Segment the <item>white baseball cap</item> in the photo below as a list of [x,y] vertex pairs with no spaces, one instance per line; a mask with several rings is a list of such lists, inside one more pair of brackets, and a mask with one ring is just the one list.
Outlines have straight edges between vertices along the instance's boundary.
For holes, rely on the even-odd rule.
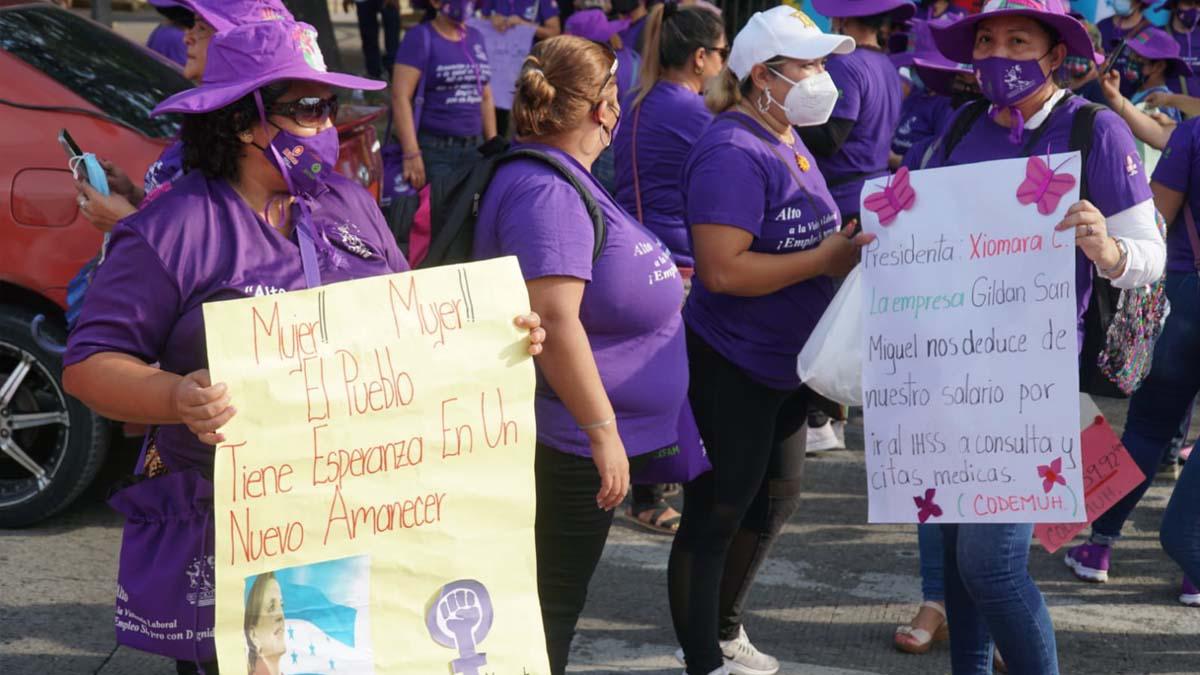
[[736,35],[727,65],[738,79],[746,78],[755,64],[762,63],[776,57],[782,57],[806,60],[819,59],[832,54],[848,54],[855,49],[855,41],[850,37],[823,33],[811,18],[802,11],[786,5],[782,5],[754,14],[744,28]]

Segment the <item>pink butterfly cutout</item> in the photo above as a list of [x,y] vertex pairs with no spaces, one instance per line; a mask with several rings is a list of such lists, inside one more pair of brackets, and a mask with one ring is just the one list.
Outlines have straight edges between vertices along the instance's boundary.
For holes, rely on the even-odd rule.
[[1050,465],[1038,465],[1038,475],[1043,478],[1043,488],[1046,493],[1050,492],[1055,484],[1066,485],[1066,479],[1061,475],[1062,467],[1062,458],[1054,460]]
[[894,222],[902,211],[910,210],[915,202],[916,194],[910,183],[909,171],[907,167],[901,167],[888,181],[882,191],[867,196],[864,201],[866,208],[878,215],[881,225],[887,226]]
[[918,516],[919,522],[923,524],[931,517],[941,517],[943,514],[941,507],[934,502],[935,488],[926,489],[924,499],[920,496],[914,496],[913,498],[918,510]]
[[1039,214],[1046,215],[1052,214],[1056,210],[1061,199],[1075,186],[1076,180],[1073,175],[1056,173],[1070,158],[1051,171],[1046,161],[1036,156],[1028,159],[1026,177],[1017,190],[1017,198],[1020,204],[1027,205],[1036,202]]

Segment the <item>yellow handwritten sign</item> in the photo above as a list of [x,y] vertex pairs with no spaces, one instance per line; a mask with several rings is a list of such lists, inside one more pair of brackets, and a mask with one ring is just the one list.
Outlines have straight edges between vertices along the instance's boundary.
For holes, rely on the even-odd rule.
[[228,383],[237,412],[216,455],[216,642],[222,672],[398,674],[453,673],[539,674],[548,672],[535,579],[533,366],[526,352],[527,334],[513,325],[513,318],[528,311],[528,298],[515,258],[340,283],[306,291],[209,304],[204,309],[212,379]]

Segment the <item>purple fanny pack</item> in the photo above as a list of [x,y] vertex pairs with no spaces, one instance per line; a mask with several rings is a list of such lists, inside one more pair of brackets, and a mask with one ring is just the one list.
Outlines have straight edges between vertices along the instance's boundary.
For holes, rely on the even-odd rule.
[[115,625],[118,644],[184,661],[209,662],[216,658],[213,630],[215,615],[215,526],[213,518],[213,484],[194,469],[141,480],[120,490],[110,497],[108,504],[126,518],[122,537],[115,608]]
[[646,464],[631,477],[632,484],[651,484],[682,483],[689,482],[712,468],[695,422],[690,404],[685,400],[681,409],[678,424],[678,444],[651,453]]

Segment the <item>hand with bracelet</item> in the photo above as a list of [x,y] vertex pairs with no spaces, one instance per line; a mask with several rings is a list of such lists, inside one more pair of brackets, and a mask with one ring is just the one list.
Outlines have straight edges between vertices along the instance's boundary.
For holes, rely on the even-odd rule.
[[1106,217],[1088,200],[1081,200],[1070,207],[1063,219],[1055,228],[1059,233],[1074,229],[1076,244],[1088,259],[1093,262],[1106,278],[1118,278],[1124,273],[1127,260],[1127,250],[1114,238],[1108,234]]
[[407,152],[402,156],[403,160],[403,165],[402,174],[408,185],[417,190],[421,189],[426,184],[426,174],[421,153],[419,149],[413,152]]

